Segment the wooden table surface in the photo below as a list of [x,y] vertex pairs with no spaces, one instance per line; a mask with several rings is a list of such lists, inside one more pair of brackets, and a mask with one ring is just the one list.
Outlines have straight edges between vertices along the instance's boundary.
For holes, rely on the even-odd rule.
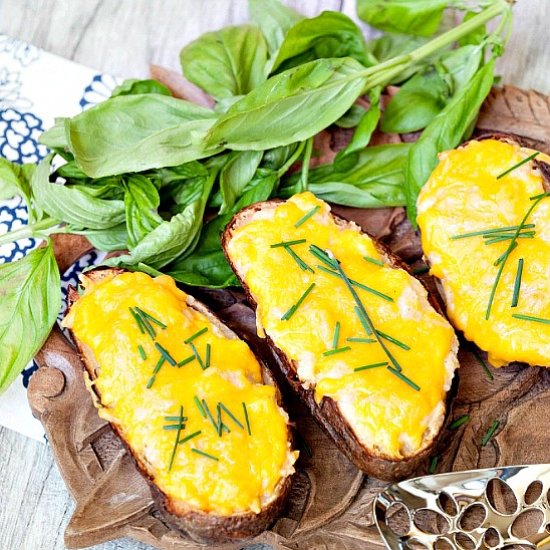
[[[247,19],[247,0],[0,0],[0,32],[22,39],[57,54],[102,71],[125,77],[146,77],[150,62],[179,70],[178,54],[181,46],[204,32]],[[0,550],[64,550],[63,532],[74,507],[54,463],[48,447],[0,427]],[[515,9],[514,30],[504,58],[498,64],[504,82],[550,94],[550,45],[546,32],[550,14],[550,0],[518,0]],[[339,10],[354,17],[355,0],[285,0],[287,4],[311,16],[325,9]],[[98,546],[95,550],[144,550],[150,547],[126,539]],[[51,75],[59,79],[63,75]]]

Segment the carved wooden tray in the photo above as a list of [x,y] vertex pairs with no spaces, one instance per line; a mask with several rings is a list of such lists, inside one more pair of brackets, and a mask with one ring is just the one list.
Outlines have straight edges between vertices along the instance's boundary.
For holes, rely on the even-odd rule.
[[[66,547],[81,548],[127,536],[165,550],[199,549],[203,547],[178,536],[163,523],[154,506],[148,486],[107,424],[99,418],[84,384],[81,363],[70,343],[56,327],[36,359],[40,367],[29,383],[29,399],[34,413],[43,423],[61,473],[76,503],[76,509],[65,532]],[[513,365],[502,369],[492,369],[493,380],[489,379],[475,355],[471,344],[461,342],[458,390],[448,419],[470,414],[470,422],[457,430],[445,429],[437,450],[439,472],[502,465],[549,462],[550,432],[546,427],[550,412],[550,370]],[[280,550],[365,550],[383,547],[371,515],[372,498],[384,483],[367,478],[343,457],[300,405],[290,398],[289,407],[300,437],[302,450],[294,485],[287,509],[269,530],[250,542],[268,543]],[[531,142],[534,147],[550,153],[550,100],[545,96],[508,87],[494,90],[484,105],[476,131],[514,133]],[[418,238],[406,221],[403,209],[362,210],[335,208],[343,216],[356,220],[362,227],[380,238],[409,263],[417,262],[421,256]],[[240,292],[231,290],[194,292],[263,355],[269,353],[255,335],[254,317]],[[86,240],[75,236],[59,235],[55,241],[57,261],[63,271],[90,247]],[[501,424],[488,445],[481,447],[481,439],[496,419]],[[229,544],[216,547],[220,550],[236,550],[245,544]],[[393,141],[414,136],[378,136],[378,140]],[[418,471],[419,476],[428,472],[426,463]]]

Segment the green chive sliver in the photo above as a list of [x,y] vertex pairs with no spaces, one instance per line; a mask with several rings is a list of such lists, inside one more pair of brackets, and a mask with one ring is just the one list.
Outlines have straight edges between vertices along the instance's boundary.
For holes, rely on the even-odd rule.
[[332,343],[332,348],[335,349],[338,347],[339,338],[340,332],[340,328],[341,326],[339,321],[337,321],[335,325],[335,326]]
[[156,348],[165,359],[171,366],[175,366],[178,364],[177,363],[173,358],[169,352],[163,346],[157,342],[154,343],[156,344],[154,344]]
[[182,439],[178,441],[178,444],[182,444],[198,436],[203,432],[201,431],[197,431],[193,433],[188,435]]
[[287,247],[295,245],[302,244],[306,242],[306,239],[297,239],[299,240],[287,241],[281,241],[281,242],[270,245],[270,248]]
[[483,447],[485,447],[494,434],[495,432],[498,428],[500,424],[498,420],[493,423],[484,436],[482,440],[481,445]]
[[193,399],[201,415],[202,415],[205,419],[207,415],[205,410],[199,398],[195,395]]
[[351,346],[344,346],[346,347],[337,348],[325,351],[323,354],[325,356],[329,356],[337,354],[351,350]]
[[189,344],[195,340],[197,338],[208,331],[208,327],[203,327],[203,328],[199,330],[193,334],[185,340],[184,341],[185,344]]
[[385,264],[384,262],[375,258],[373,258],[369,256],[363,256],[364,260],[375,265],[382,266],[386,265]]
[[313,273],[314,273],[314,270],[300,258],[296,252],[289,246],[283,247],[294,260],[303,271],[309,271]]
[[481,356],[474,350],[472,350],[472,353],[477,360],[480,365],[483,369],[487,376],[491,381],[495,379],[492,373],[487,365]]
[[514,165],[498,175],[496,179],[500,179],[504,177],[514,171],[518,168],[534,159],[540,154],[539,152],[535,152],[529,156]]
[[140,355],[143,360],[146,360],[147,358],[146,354],[142,345],[138,345],[138,347],[137,348]]
[[195,360],[195,355],[192,355],[188,357],[177,363],[177,367],[179,368],[184,366]]
[[345,340],[349,342],[362,343],[366,343],[370,344],[372,343],[376,343],[377,341],[376,339],[368,338],[354,337],[350,337]]
[[244,429],[243,425],[235,416],[224,404],[220,402],[219,405],[220,409],[224,411],[233,421],[234,423],[242,429]]
[[[168,470],[171,471],[176,454],[179,443],[181,432],[183,429],[183,421],[180,421],[178,427],[177,434],[175,440],[172,452]],[[180,411],[179,418],[183,419],[183,406],[180,406]]]
[[454,430],[462,426],[468,422],[470,418],[469,415],[464,415],[453,421],[449,426],[449,430]]
[[434,474],[436,471],[439,459],[439,457],[438,456],[434,456],[430,461],[428,472],[430,475]]
[[523,258],[518,259],[518,264],[517,268],[515,281],[514,285],[512,302],[511,306],[512,308],[517,307],[518,303],[521,284],[522,274],[524,262]]
[[154,368],[153,373],[147,384],[147,389],[150,389],[153,385],[156,379],[156,376],[160,370],[166,360],[166,359],[162,354],[158,362]]
[[354,368],[354,372],[358,372],[375,368],[386,366],[388,366],[388,362],[384,360],[384,362],[375,363]]
[[304,224],[307,221],[320,210],[320,205],[317,205],[300,218],[294,225],[295,228],[297,228]]
[[512,314],[512,317],[517,319],[522,320],[541,323],[544,324],[550,324],[550,319],[546,319],[533,316],[529,315],[517,314]]
[[251,427],[248,412],[247,407],[245,402],[242,402],[243,409],[247,428],[248,434],[250,437],[252,435],[251,431]]
[[400,371],[391,366],[388,366],[387,369],[393,374],[404,382],[408,385],[413,389],[419,392],[421,388],[414,382],[404,374]]
[[294,314],[304,301],[315,286],[315,283],[311,283],[304,293],[301,296],[298,300],[281,318],[281,320],[289,320]]
[[219,458],[216,457],[199,449],[193,448],[192,447],[192,452],[196,452],[195,453],[207,458],[211,459],[215,461],[219,461]]
[[139,314],[163,329],[167,329],[167,325],[160,321],[150,314],[138,307],[135,308]]
[[457,240],[472,237],[479,236],[483,236],[486,238],[487,235],[497,234],[505,232],[511,232],[516,231],[519,229],[527,229],[534,228],[536,224],[524,224],[526,225],[504,227],[498,228],[493,228],[475,231],[452,236],[449,238],[452,240]]
[[411,349],[408,345],[403,343],[389,335],[378,330],[375,332],[382,338],[407,351]]

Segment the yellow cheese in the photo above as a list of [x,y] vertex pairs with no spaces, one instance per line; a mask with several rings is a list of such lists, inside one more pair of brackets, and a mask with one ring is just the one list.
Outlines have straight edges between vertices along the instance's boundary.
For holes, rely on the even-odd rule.
[[[315,389],[316,400],[329,397],[335,400],[342,414],[365,446],[391,458],[412,455],[428,442],[428,435],[437,431],[443,420],[444,400],[456,366],[456,338],[450,324],[433,309],[421,284],[404,270],[391,267],[370,238],[355,226],[344,228],[337,225],[330,214],[330,207],[309,192],[295,196],[273,209],[250,214],[247,223],[236,229],[226,251],[258,304],[257,317],[262,329],[295,364],[302,384]],[[342,279],[324,271],[323,264],[310,250],[311,244],[333,254],[349,278],[384,294],[386,299],[356,286],[358,295],[377,330],[404,345],[407,350],[388,339],[382,340],[402,369],[402,373],[421,389],[416,390],[387,368],[388,357],[379,342],[359,342],[352,339],[373,339],[366,332],[355,310],[357,304]],[[272,248],[273,243],[302,241],[289,247],[312,271],[301,267],[285,246]],[[313,287],[291,317],[286,319],[285,314],[314,282]],[[354,369],[378,363],[385,365],[358,371]],[[334,342],[336,324],[340,326],[338,340]],[[343,351],[331,353],[335,346]]]
[[[258,511],[274,497],[277,484],[292,471],[296,455],[289,450],[287,416],[277,405],[274,387],[262,384],[260,365],[244,341],[225,335],[203,314],[188,306],[189,297],[177,288],[172,278],[165,276],[152,278],[142,273],[124,273],[95,284],[88,283],[85,293],[74,305],[65,321],[81,344],[90,348],[99,365],[99,373],[94,385],[101,397],[100,416],[117,424],[124,438],[136,454],[142,457],[154,482],[167,496],[188,503],[189,508],[224,515]],[[137,307],[167,327],[150,322],[155,338],[141,331],[130,310]],[[181,406],[185,419],[179,441],[196,432],[200,434],[176,446],[177,429],[164,429],[169,425],[177,425]],[[223,403],[241,426],[222,408],[222,420],[229,430],[218,435],[218,403]],[[204,401],[214,418],[213,424],[196,403],[195,397]],[[152,374],[162,355],[162,348],[170,359],[164,362],[151,383]],[[181,362],[190,357],[194,359],[181,367],[171,366],[170,361]],[[210,365],[204,371],[194,354],[193,345],[204,366]],[[189,345],[184,341],[205,328]],[[248,414],[251,436],[248,432],[243,403]],[[141,358],[140,345],[146,357]],[[211,457],[199,454],[196,450],[206,453]]]
[[[438,166],[422,190],[418,200],[418,222],[421,229],[423,249],[431,265],[431,273],[441,280],[446,297],[448,314],[454,325],[482,349],[488,351],[490,363],[498,367],[513,361],[520,361],[533,365],[550,366],[550,325],[513,318],[513,314],[527,315],[550,320],[550,299],[548,291],[550,255],[550,198],[540,200],[526,222],[534,225],[535,238],[521,238],[505,263],[488,319],[486,315],[491,292],[499,269],[494,263],[508,248],[510,240],[485,245],[483,235],[455,240],[450,237],[492,228],[518,226],[533,203],[531,198],[544,192],[542,174],[529,161],[498,180],[499,175],[535,152],[517,145],[494,140],[471,141],[463,147],[442,154]],[[511,307],[519,259],[524,261],[517,307]],[[550,157],[539,153],[537,160],[550,161]]]

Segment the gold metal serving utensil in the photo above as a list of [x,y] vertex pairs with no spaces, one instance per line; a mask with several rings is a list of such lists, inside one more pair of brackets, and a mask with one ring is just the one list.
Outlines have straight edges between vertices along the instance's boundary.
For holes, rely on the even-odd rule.
[[373,504],[375,521],[386,546],[391,550],[420,549],[451,550],[517,548],[550,549],[550,464],[539,464],[465,471],[419,477],[392,485],[378,495]]

